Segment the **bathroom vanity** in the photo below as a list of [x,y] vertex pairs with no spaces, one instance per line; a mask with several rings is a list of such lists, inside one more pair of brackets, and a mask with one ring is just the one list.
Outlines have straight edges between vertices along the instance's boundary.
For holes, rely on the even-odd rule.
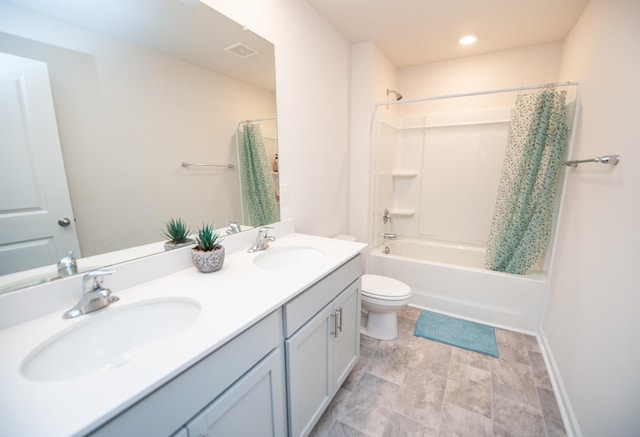
[[[107,308],[69,321],[61,319],[63,310],[21,323],[0,331],[0,376],[4,384],[0,405],[0,435],[174,435],[179,436],[224,435],[297,436],[309,433],[357,360],[359,352],[360,284],[363,244],[290,233],[285,226],[274,231],[277,238],[266,251],[250,254],[246,250],[257,231],[246,232],[225,243],[228,253],[222,271],[203,275],[191,267],[119,290],[105,281],[121,299]],[[189,257],[188,248],[157,256],[159,265],[164,257]],[[106,341],[104,350],[89,345]],[[115,268],[114,278],[129,267]],[[60,348],[73,356],[57,355]],[[156,332],[167,333],[160,338],[152,338]],[[103,362],[93,356],[102,354],[106,356]]]

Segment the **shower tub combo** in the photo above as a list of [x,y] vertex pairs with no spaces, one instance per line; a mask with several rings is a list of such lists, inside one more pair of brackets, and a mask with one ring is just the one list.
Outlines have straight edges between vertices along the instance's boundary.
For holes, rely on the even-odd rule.
[[[541,93],[546,85],[476,92],[398,101],[389,100],[375,105],[371,127],[372,148],[371,175],[371,255],[368,260],[367,272],[397,279],[409,285],[413,292],[410,304],[495,326],[536,334],[541,325],[548,294],[548,275],[552,261],[555,227],[551,232],[549,245],[535,266],[525,276],[486,270],[484,263],[509,137],[509,132],[516,96],[523,92]],[[569,82],[553,86],[568,91],[568,119],[575,123],[579,101],[578,82]],[[561,209],[561,193],[554,201],[555,218]],[[563,190],[563,175],[561,171],[558,192]]]
[[[495,326],[508,328],[530,333],[535,333],[541,324],[547,293],[546,274],[540,271],[521,276],[491,271],[483,268],[484,250],[475,247],[443,244],[413,239],[404,239],[400,238],[373,249],[370,258],[369,270],[373,273],[392,277],[408,284],[413,292],[411,304],[419,307],[446,313]],[[389,253],[385,254],[384,246],[389,247]]]

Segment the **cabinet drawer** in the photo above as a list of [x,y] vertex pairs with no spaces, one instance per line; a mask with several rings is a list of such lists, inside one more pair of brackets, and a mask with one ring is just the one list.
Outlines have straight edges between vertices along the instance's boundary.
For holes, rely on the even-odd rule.
[[353,258],[317,282],[300,295],[288,303],[284,305],[284,327],[285,337],[288,338],[355,280],[361,275],[362,269],[362,256],[358,255]]
[[178,429],[237,380],[266,355],[281,344],[281,311],[275,311],[173,379],[92,433],[92,435],[109,436],[138,435],[170,435]]

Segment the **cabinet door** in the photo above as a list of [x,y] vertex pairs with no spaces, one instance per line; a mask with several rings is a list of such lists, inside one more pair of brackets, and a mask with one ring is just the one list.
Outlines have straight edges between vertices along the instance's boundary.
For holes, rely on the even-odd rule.
[[336,324],[336,333],[333,339],[333,382],[334,388],[335,393],[346,378],[358,359],[360,338],[359,334],[360,312],[360,279],[353,283],[335,299],[333,305]]
[[272,352],[255,366],[185,426],[190,437],[198,436],[261,437],[267,436],[280,437],[286,434],[283,366],[282,349],[278,348]]
[[332,340],[334,323],[332,306],[328,305],[322,310],[285,342],[287,358],[288,380],[289,432],[291,436],[307,435],[330,401],[333,394],[332,389],[331,363],[332,357]]

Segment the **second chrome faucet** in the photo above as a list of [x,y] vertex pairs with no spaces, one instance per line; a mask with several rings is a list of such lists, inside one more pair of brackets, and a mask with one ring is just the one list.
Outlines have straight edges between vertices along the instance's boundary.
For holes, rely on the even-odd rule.
[[276,237],[268,235],[269,230],[274,229],[266,226],[261,228],[260,227],[255,243],[246,251],[251,253],[264,250],[268,248],[270,242],[275,241]]

